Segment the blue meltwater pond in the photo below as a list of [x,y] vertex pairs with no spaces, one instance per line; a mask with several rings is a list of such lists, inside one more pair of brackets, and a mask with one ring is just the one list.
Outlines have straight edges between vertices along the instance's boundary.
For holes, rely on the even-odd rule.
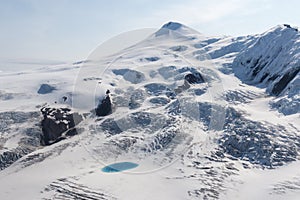
[[110,173],[119,172],[135,168],[139,165],[138,164],[130,162],[118,162],[120,163],[116,163],[106,166],[103,168],[102,169],[103,172]]

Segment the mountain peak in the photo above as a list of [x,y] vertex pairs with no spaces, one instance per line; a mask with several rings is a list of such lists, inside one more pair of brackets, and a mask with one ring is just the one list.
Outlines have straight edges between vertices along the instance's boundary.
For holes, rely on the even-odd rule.
[[292,26],[289,24],[280,24],[272,28],[267,31],[266,32],[266,33],[271,32],[277,32],[286,31],[296,33],[299,31],[297,27],[293,26]]
[[183,25],[181,23],[175,22],[171,22],[171,21],[167,23],[162,26],[163,30],[164,28],[167,29],[172,30],[176,30],[182,27]]
[[162,26],[155,34],[156,38],[158,36],[169,36],[171,35],[176,37],[180,37],[184,36],[187,37],[193,35],[199,35],[200,33],[180,23],[176,22],[174,22],[170,21]]
[[284,24],[280,25],[286,28],[292,29],[293,30],[298,31],[298,28],[296,27],[294,27],[288,24]]

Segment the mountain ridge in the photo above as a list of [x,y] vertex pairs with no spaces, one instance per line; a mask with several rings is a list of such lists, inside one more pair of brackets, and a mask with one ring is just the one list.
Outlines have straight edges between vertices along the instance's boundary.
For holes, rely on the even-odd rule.
[[[4,73],[0,75],[4,84],[0,92],[1,119],[0,126],[0,187],[1,199],[98,199],[148,199],[151,193],[151,199],[256,199],[263,197],[270,199],[293,199],[298,198],[300,177],[298,171],[300,165],[299,104],[299,74],[298,67],[300,63],[300,39],[298,30],[288,25],[279,25],[261,34],[236,37],[207,37],[184,25],[176,22],[168,22],[155,33],[138,44],[97,62],[88,58],[83,62],[51,68],[45,68],[26,72]],[[130,163],[137,167],[122,172],[112,169],[113,173],[106,173],[104,169],[117,163]],[[54,89],[46,92],[38,92],[44,84]],[[286,80],[284,86],[275,86]],[[293,68],[297,70],[287,78]],[[108,103],[102,100],[105,96]]]

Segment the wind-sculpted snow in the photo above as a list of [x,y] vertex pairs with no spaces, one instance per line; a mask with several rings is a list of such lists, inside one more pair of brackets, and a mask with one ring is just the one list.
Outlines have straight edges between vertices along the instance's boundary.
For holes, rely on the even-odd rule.
[[214,50],[209,52],[209,57],[210,55],[211,59],[215,59],[224,56],[226,56],[233,53],[238,53],[242,50],[249,46],[252,42],[253,38],[252,36],[248,37],[240,37],[231,39],[231,44],[229,45],[224,46],[219,49]]
[[290,180],[286,180],[281,182],[274,185],[271,192],[274,194],[279,195],[284,195],[288,193],[292,193],[296,191],[300,191],[300,177],[296,175],[295,176],[294,178]]
[[194,47],[198,49],[198,48],[202,48],[208,45],[219,41],[221,38],[209,38],[211,39],[203,40],[199,43],[194,44]]

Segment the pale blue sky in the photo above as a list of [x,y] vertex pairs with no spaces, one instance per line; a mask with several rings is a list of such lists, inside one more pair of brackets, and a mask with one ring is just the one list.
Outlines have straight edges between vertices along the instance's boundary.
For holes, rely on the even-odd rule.
[[283,1],[279,0],[187,0],[126,0],[30,0],[0,0],[0,63],[15,61],[27,62],[62,61],[73,61],[85,59],[92,50],[100,44],[113,36],[126,31],[143,28],[157,28],[169,21],[178,21],[207,35],[244,35],[262,32],[278,24],[287,23],[300,27],[300,2],[296,0]]

